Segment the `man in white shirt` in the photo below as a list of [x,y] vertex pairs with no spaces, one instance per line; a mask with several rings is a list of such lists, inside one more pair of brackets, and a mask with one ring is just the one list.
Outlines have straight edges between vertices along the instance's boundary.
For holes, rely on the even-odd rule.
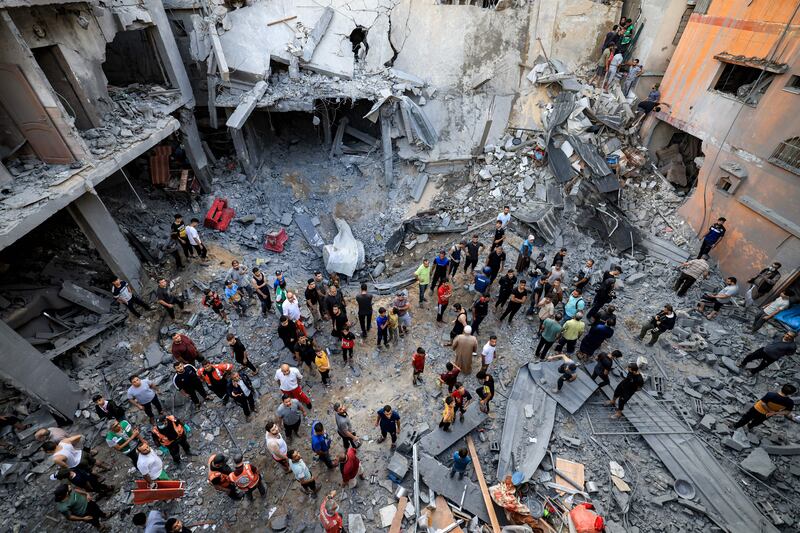
[[481,353],[481,368],[477,375],[480,380],[486,373],[489,366],[495,358],[496,353],[497,337],[496,335],[492,335],[484,346]]
[[789,308],[791,304],[789,294],[783,291],[777,298],[763,308],[756,317],[751,328],[752,333],[756,333],[766,322],[770,320],[776,315],[782,311]]
[[140,306],[148,311],[152,310],[150,306],[133,293],[128,283],[120,278],[116,278],[112,283],[112,294],[118,303],[127,307],[137,318],[141,318],[141,314],[137,310],[135,306]]
[[139,456],[137,460],[137,468],[144,478],[150,487],[155,487],[155,480],[168,480],[169,478],[163,467],[163,462],[156,452],[149,445],[146,441],[142,441],[137,449]]
[[609,65],[606,82],[603,88],[607,90],[610,85],[616,80],[617,73],[619,68],[623,61],[623,56],[621,52],[617,51],[615,55],[612,58]]
[[703,295],[701,300],[697,305],[697,311],[703,313],[706,305],[713,305],[712,311],[705,317],[712,321],[718,314],[722,306],[728,304],[734,296],[739,295],[739,289],[736,277],[728,277],[725,281],[725,285],[719,293],[715,294],[707,294]]
[[307,409],[312,409],[312,404],[310,399],[302,390],[301,385],[302,375],[298,368],[289,365],[284,363],[276,372],[275,378],[280,388],[282,394],[295,399],[306,405]]
[[301,314],[298,300],[294,292],[288,290],[287,297],[282,306],[283,314],[289,317],[290,320],[294,320],[296,322],[301,319]]
[[196,218],[192,218],[190,225],[185,228],[187,239],[189,243],[201,259],[205,259],[207,256],[207,250],[200,238],[197,228],[199,224],[199,220]]
[[502,224],[502,228],[505,228],[510,221],[511,217],[510,210],[510,206],[507,205],[503,207],[503,212],[499,213],[496,220],[500,221]]

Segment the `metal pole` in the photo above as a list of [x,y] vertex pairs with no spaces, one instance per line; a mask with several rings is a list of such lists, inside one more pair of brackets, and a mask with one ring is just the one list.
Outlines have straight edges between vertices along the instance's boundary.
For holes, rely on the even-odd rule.
[[414,481],[414,502],[415,516],[413,532],[416,533],[418,525],[417,527],[420,514],[419,497],[419,481],[418,458],[417,444],[415,443],[412,447],[413,473]]

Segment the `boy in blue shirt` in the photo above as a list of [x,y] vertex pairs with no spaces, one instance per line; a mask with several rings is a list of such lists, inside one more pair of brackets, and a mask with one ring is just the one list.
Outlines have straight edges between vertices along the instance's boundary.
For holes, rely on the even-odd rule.
[[462,448],[453,453],[453,463],[450,472],[451,479],[457,472],[460,480],[464,478],[467,468],[472,461],[471,457],[470,457],[466,448]]

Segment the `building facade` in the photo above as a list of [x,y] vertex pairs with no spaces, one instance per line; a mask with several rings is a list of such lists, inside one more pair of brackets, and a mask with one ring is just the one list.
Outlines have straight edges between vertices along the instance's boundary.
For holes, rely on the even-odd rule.
[[724,274],[737,276],[742,283],[772,261],[782,262],[785,272],[795,272],[800,261],[800,124],[796,118],[800,105],[800,4],[797,0],[782,2],[735,0],[712,0],[703,12],[691,14],[662,81],[662,101],[668,103],[647,120],[643,134],[651,149],[663,148],[675,132],[688,134],[702,141],[702,157],[694,158],[700,170],[680,212],[700,238],[718,217],[727,217],[727,237],[712,251]]

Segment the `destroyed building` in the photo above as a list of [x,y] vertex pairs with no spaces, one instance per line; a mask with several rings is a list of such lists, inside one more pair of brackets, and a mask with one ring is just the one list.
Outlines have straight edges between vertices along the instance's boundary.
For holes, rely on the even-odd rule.
[[[740,2],[715,0],[701,12],[695,8],[688,21],[661,83],[662,101],[668,103],[650,121],[643,135],[652,151],[658,154],[659,166],[670,181],[687,190],[687,200],[679,212],[699,235],[718,217],[724,215],[731,223],[731,232],[714,252],[724,272],[745,279],[774,260],[796,268],[800,256],[800,229],[796,204],[797,180],[800,173],[800,146],[796,124],[784,118],[795,113],[798,105],[800,58],[796,6],[792,1],[775,5],[754,2],[743,7]],[[796,270],[782,280],[789,287],[797,274]]]
[[[198,529],[319,532],[320,504],[333,487],[347,531],[520,532],[489,493],[509,475],[522,479],[523,501],[547,531],[568,531],[570,509],[587,500],[606,521],[606,532],[792,532],[800,525],[797,419],[779,417],[748,433],[729,427],[763,393],[799,378],[789,357],[751,378],[736,366],[737,359],[797,326],[797,211],[792,205],[797,133],[782,117],[794,109],[797,31],[795,6],[770,7],[758,0],[511,0],[431,1],[165,0],[97,1],[0,0],[0,401],[0,413],[20,419],[0,432],[0,506],[9,530],[80,531],[53,507],[56,469],[33,432],[56,425],[78,434],[113,468],[105,477],[118,489],[100,507],[119,512],[106,522],[113,531],[131,531],[131,514],[156,509]],[[475,233],[487,245],[504,205],[512,208],[505,243],[510,268],[529,233],[547,263],[562,246],[568,249],[566,288],[590,258],[597,262],[586,293],[588,303],[605,272],[618,265],[616,334],[602,348],[625,353],[610,377],[616,386],[629,362],[639,363],[646,383],[618,420],[604,403],[613,391],[589,378],[595,362],[582,363],[576,381],[555,394],[561,361],[534,362],[538,324],[519,314],[512,326],[491,313],[481,327],[478,353],[490,334],[499,336],[497,357],[490,368],[498,389],[488,413],[473,402],[449,434],[437,428],[447,390],[435,379],[453,357],[446,325],[436,323],[435,303],[417,306],[417,266]],[[103,443],[108,427],[90,401],[97,392],[123,406],[131,422],[151,437],[149,419],[128,402],[126,392],[133,373],[152,380],[168,412],[186,422],[194,457],[166,469],[179,486],[151,494],[129,462]],[[322,384],[316,366],[299,364],[276,332],[279,314],[260,316],[253,298],[245,315],[226,303],[227,323],[202,303],[206,288],[222,292],[233,259],[266,273],[270,287],[279,271],[299,299],[308,335],[330,352],[332,384]],[[353,364],[342,365],[340,342],[324,322],[314,324],[302,294],[316,270],[339,277],[353,329],[357,329],[355,297],[365,282],[379,305],[391,309],[396,292],[407,290],[414,310],[411,332],[387,349],[374,348],[374,330],[356,344]],[[193,405],[173,385],[172,337],[179,332],[191,338],[208,361],[232,362],[225,336],[234,332],[261,373],[251,377],[260,412],[245,416],[234,402]],[[300,366],[312,404],[294,443],[323,490],[310,496],[274,463],[264,445],[264,428],[282,398],[273,376],[281,363]],[[746,333],[758,308],[738,296],[713,323],[692,309],[699,295],[718,290],[726,272],[746,279],[774,259],[784,263],[782,283],[756,303],[767,303],[779,290],[789,290],[793,305],[755,334]],[[350,409],[365,477],[355,489],[340,488],[340,469],[327,470],[307,445],[312,420],[323,421],[337,454],[342,451],[332,407],[341,401]],[[243,455],[260,469],[268,487],[265,501],[232,502],[207,482],[207,460],[218,453]],[[640,57],[646,69],[627,97],[619,84],[591,81],[606,33],[624,15],[634,21],[625,61]],[[721,213],[729,219],[730,234],[714,252],[712,274],[683,299],[670,291],[677,266],[697,254],[697,237]],[[210,259],[187,258],[170,238],[175,213],[197,219]],[[636,339],[641,325],[666,303],[675,304],[678,326],[650,347]],[[119,275],[155,310],[134,316],[112,298],[109,282]],[[396,450],[381,442],[374,413],[388,403],[401,414]],[[454,321],[453,302],[471,308],[477,294],[469,274],[457,275],[445,323]],[[187,304],[172,318],[157,304],[156,284],[160,279]],[[667,106],[645,118],[636,108],[657,81]],[[421,384],[412,386],[409,355],[419,346],[428,350]],[[465,447],[474,462],[464,478],[450,475],[454,452]],[[460,378],[475,397],[480,381],[465,371]],[[535,271],[518,273],[534,285]]]

